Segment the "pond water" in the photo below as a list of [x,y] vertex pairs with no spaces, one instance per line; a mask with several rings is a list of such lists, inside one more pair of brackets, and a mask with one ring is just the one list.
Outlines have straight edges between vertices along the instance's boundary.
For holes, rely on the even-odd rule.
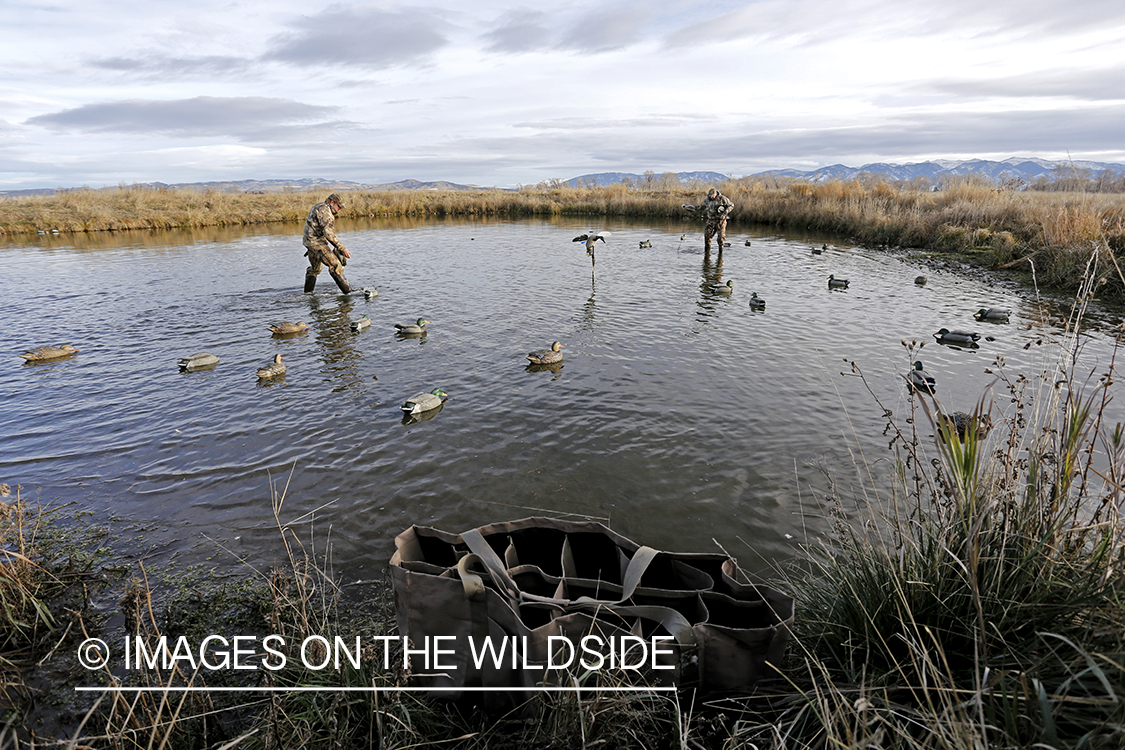
[[[453,530],[535,514],[578,514],[603,520],[638,542],[665,549],[715,551],[717,542],[752,570],[792,555],[796,545],[829,529],[824,467],[858,498],[891,476],[883,407],[908,417],[912,401],[902,378],[916,356],[937,380],[937,399],[949,410],[970,410],[994,379],[986,370],[1003,354],[1009,371],[1033,373],[1057,355],[1061,331],[1043,323],[1032,292],[973,273],[928,269],[904,257],[853,247],[835,238],[732,228],[723,257],[704,255],[698,223],[609,220],[609,244],[598,244],[596,279],[582,244],[570,241],[591,225],[569,217],[557,220],[340,222],[341,236],[354,255],[346,271],[354,286],[378,287],[378,298],[342,297],[324,272],[315,294],[304,294],[299,225],[17,240],[0,247],[0,276],[8,324],[1,332],[0,481],[24,486],[23,495],[56,505],[73,501],[99,518],[121,518],[154,556],[235,566],[239,556],[266,565],[281,554],[272,496],[284,494],[281,520],[311,526],[318,545],[331,541],[335,563],[347,578],[377,575],[393,551],[393,537],[413,522]],[[408,396],[437,387],[451,395],[442,409],[407,425],[399,406]],[[53,364],[27,365],[16,355],[27,347],[71,342],[81,353]],[[941,327],[977,330],[991,339],[972,350],[937,345],[931,335]],[[1081,356],[1086,370],[1109,365],[1114,339],[1095,332],[1085,337]],[[529,372],[525,353],[563,342],[563,367]],[[222,358],[215,370],[182,374],[176,359],[203,350]],[[280,352],[289,371],[282,380],[259,385],[254,372]],[[308,322],[306,335],[273,339],[265,326],[281,320]],[[972,321],[978,307],[1012,308],[1012,322],[998,325]],[[431,320],[425,338],[398,338],[393,323]],[[828,274],[850,279],[850,289],[829,291]],[[855,360],[881,405],[849,370]],[[355,334],[348,323],[365,314],[373,325]],[[917,356],[901,345],[903,339],[929,342]],[[768,301],[764,313],[749,309],[752,291]],[[709,289],[730,279],[736,284],[730,297]]]

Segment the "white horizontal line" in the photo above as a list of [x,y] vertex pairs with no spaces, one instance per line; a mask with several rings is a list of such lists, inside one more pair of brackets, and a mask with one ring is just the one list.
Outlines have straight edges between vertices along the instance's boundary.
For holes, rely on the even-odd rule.
[[163,687],[80,687],[75,687],[76,692],[141,692],[168,693],[191,692],[442,692],[673,692],[677,690],[676,686],[656,687],[579,687],[565,686],[543,687],[369,687],[192,687],[179,686]]

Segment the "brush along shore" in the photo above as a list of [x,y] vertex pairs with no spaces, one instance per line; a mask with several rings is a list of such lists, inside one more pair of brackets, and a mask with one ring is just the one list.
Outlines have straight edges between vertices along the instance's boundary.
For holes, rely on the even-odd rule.
[[[976,177],[949,181],[938,190],[871,179],[817,183],[752,176],[717,185],[736,205],[731,225],[765,225],[815,230],[839,235],[864,246],[916,248],[966,256],[985,267],[1034,269],[1040,285],[1073,289],[1084,275],[1085,259],[1094,245],[1105,249],[1107,269],[1125,250],[1125,194],[1011,190]],[[102,190],[76,189],[50,195],[9,198],[1,201],[0,234],[64,233],[303,222],[310,206],[325,196],[313,192],[233,193],[167,188],[122,187]],[[707,186],[617,184],[603,187],[567,187],[555,181],[513,190],[347,192],[343,217],[426,216],[517,216],[682,217],[684,203],[699,203]],[[1125,291],[1117,275],[1106,272],[1095,289],[1102,296],[1125,300]]]

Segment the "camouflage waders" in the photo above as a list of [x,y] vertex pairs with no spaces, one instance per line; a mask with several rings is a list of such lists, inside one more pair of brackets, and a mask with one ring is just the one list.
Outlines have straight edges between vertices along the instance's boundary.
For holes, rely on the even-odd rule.
[[327,266],[330,274],[343,294],[351,293],[352,289],[343,272],[343,259],[327,244],[309,246],[306,254],[310,264],[308,269],[306,269],[304,291],[309,292],[313,291],[322,266]]

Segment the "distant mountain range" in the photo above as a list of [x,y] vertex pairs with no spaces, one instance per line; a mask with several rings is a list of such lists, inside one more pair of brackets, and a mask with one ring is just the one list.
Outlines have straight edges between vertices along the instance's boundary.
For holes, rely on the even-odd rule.
[[[873,163],[854,168],[839,164],[808,171],[789,169],[768,170],[750,176],[769,175],[807,179],[813,182],[851,179],[863,173],[882,175],[894,180],[911,181],[919,176],[935,181],[946,176],[980,175],[993,180],[1020,179],[1029,183],[1041,178],[1056,179],[1059,169],[1076,168],[1084,176],[1095,177],[1107,170],[1125,175],[1125,164],[1084,161],[1051,161],[1034,158],[1011,158],[1003,161],[973,160],[939,160],[908,164]],[[317,178],[301,178],[167,184],[158,182],[139,184],[135,187],[188,189],[201,191],[238,192],[285,192],[371,190],[475,190],[490,189],[484,186],[459,184],[445,181],[421,181],[409,179],[391,183],[366,184],[348,181],[334,181]],[[627,179],[636,184],[642,185],[649,181],[660,181],[664,174],[652,172],[641,174],[618,172],[604,172],[581,175],[561,182],[570,186],[590,185],[603,186],[620,183]],[[712,171],[689,171],[674,173],[681,183],[720,183],[735,176]],[[0,191],[0,196],[13,196],[57,193],[54,188]]]
[[[1052,161],[1030,158],[1011,158],[1003,161],[973,160],[940,160],[909,164],[871,163],[856,168],[839,164],[808,171],[789,169],[766,170],[749,176],[770,175],[805,179],[814,182],[852,179],[863,173],[883,175],[893,180],[909,181],[924,176],[934,181],[946,176],[980,175],[996,181],[1014,178],[1032,182],[1040,178],[1055,179],[1058,169],[1072,167],[1078,170],[1089,170],[1088,176],[1094,177],[1106,170],[1125,175],[1125,164],[1084,161]],[[632,173],[606,172],[582,175],[566,181],[569,186],[592,184],[603,186],[618,183],[628,179],[634,183],[644,184],[646,176]],[[687,184],[693,182],[712,183],[726,181],[731,176],[712,171],[676,172],[680,182]],[[649,175],[659,181],[660,175]]]

